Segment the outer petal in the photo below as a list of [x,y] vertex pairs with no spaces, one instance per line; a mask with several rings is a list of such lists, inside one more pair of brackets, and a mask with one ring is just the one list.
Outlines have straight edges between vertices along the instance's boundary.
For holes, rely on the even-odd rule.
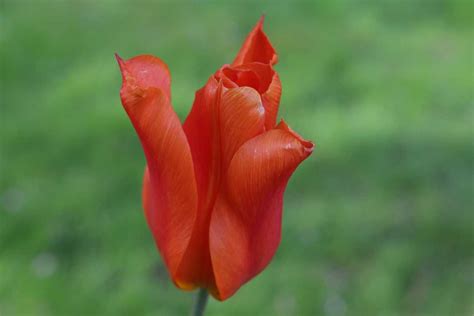
[[[260,96],[254,89],[247,87],[240,87],[229,89],[223,87],[215,78],[211,77],[203,88],[197,91],[192,108],[183,126],[184,130],[189,142],[193,158],[199,193],[200,204],[212,189],[210,184],[219,182],[212,178],[221,172],[223,166],[228,164],[233,155],[242,144],[251,138],[264,131],[264,119],[265,115]],[[219,162],[222,158],[227,161],[223,163]]]
[[257,91],[249,87],[241,87],[228,90],[223,96],[220,109],[220,125],[221,141],[222,163],[221,167],[223,171],[227,170],[230,162],[234,155],[241,146],[250,139],[264,132],[265,112],[260,96]]
[[217,299],[224,300],[234,294],[240,286],[252,278],[265,268],[273,256],[280,241],[283,194],[290,176],[298,165],[311,154],[314,146],[311,142],[303,140],[300,136],[290,130],[283,121],[277,128],[260,135],[248,141],[237,151],[230,164],[224,187],[218,196],[211,220],[210,231],[210,246],[211,256],[217,287]]
[[212,75],[205,86],[196,92],[194,102],[191,110],[183,125],[183,128],[188,140],[191,149],[194,165],[198,190],[200,201],[207,193],[207,189],[211,176],[211,163],[213,154],[213,146],[216,128],[215,117],[213,111],[215,107],[218,87],[218,82]]
[[185,282],[183,288],[206,287],[213,291],[215,290],[215,282],[209,252],[209,226],[212,210],[224,173],[234,154],[240,146],[248,140],[264,131],[264,111],[259,94],[254,89],[247,87],[229,89],[224,91],[220,83],[215,90],[211,80],[206,87],[197,92],[193,108],[185,123],[185,129],[191,146],[196,172],[200,184],[199,191],[199,211],[190,244],[177,273],[178,278]]
[[173,277],[187,247],[190,239],[197,212],[197,192],[191,153],[187,140],[177,116],[170,105],[170,77],[166,65],[157,57],[142,55],[125,61],[116,56],[122,72],[123,82],[121,93],[122,103],[134,126],[140,139],[147,159],[148,167],[144,178],[143,199],[147,220],[156,242],[170,273]]
[[151,55],[140,55],[126,61],[122,60],[116,53],[116,57],[120,67],[122,74],[123,83],[121,91],[121,97],[130,97],[139,92],[151,88],[158,88],[162,90],[170,100],[171,98],[170,89],[171,77],[167,65],[160,59]]
[[246,39],[244,43],[232,64],[234,66],[244,64],[244,63],[259,62],[272,65],[277,63],[278,57],[272,45],[263,30],[264,15],[262,16],[259,21],[254,28],[249,34]]

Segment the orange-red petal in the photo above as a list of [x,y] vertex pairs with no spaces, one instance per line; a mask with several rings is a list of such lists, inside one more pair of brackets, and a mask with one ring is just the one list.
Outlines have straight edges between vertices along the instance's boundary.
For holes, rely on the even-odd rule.
[[224,89],[221,83],[217,83],[211,78],[207,85],[197,93],[193,108],[184,126],[191,148],[199,185],[199,210],[192,237],[184,258],[178,270],[177,275],[181,280],[186,280],[189,288],[198,286],[208,288],[213,292],[215,288],[215,283],[209,250],[209,226],[212,210],[226,169],[235,152],[248,140],[264,131],[264,110],[259,93],[251,88],[247,87]]
[[225,181],[219,194],[212,215],[209,234],[211,258],[217,287],[217,299],[224,300],[234,294],[240,286],[255,276],[267,266],[274,254],[280,241],[283,194],[290,176],[298,165],[311,154],[314,145],[310,142],[303,139],[289,128],[285,123],[281,123],[274,129],[266,132],[248,141],[237,151],[230,164]]
[[213,148],[216,126],[214,122],[215,120],[213,109],[215,108],[217,90],[218,88],[218,82],[212,75],[205,86],[196,92],[194,101],[191,110],[184,123],[183,128],[188,140],[191,150],[194,163],[195,172],[198,190],[198,194],[202,201],[202,196],[206,196],[207,192],[207,187],[210,181],[211,176],[210,163],[212,160]]
[[263,106],[261,98],[257,91],[249,87],[240,87],[228,90],[223,94],[220,106],[220,123],[221,145],[221,169],[225,172],[229,166],[230,162],[234,155],[241,146],[250,139],[264,132],[265,114],[265,110]]
[[263,104],[265,108],[265,126],[267,130],[274,128],[276,123],[279,107],[281,95],[281,84],[280,79],[277,72],[275,72],[272,78],[272,80],[267,90],[262,94],[262,98]]
[[261,98],[256,90],[248,87],[225,88],[212,76],[204,87],[197,92],[192,108],[183,126],[191,148],[199,192],[200,208],[212,206],[212,199],[203,205],[203,201],[211,195],[217,195],[211,191],[216,189],[211,183],[218,184],[219,179],[215,179],[228,164],[236,151],[246,141],[264,131],[264,123],[265,113]]
[[143,190],[143,201],[147,221],[173,280],[178,284],[179,280],[174,279],[175,272],[189,243],[197,212],[197,191],[191,152],[185,135],[179,120],[170,103],[170,79],[169,72],[165,64],[158,58],[148,55],[141,55],[125,61],[116,56],[122,72],[123,82],[120,94],[123,105],[140,139],[147,161],[148,168],[145,172]]
[[241,87],[245,86],[252,87],[260,93],[265,111],[265,128],[269,130],[275,127],[281,95],[281,83],[278,74],[271,66],[271,65],[254,62],[233,67],[228,65],[224,66],[216,72],[216,77],[221,78],[226,86],[230,88],[235,87]]
[[278,57],[271,43],[266,35],[263,30],[264,15],[262,16],[254,28],[249,34],[232,64],[234,66],[235,66],[247,63],[257,62],[274,65],[278,62]]

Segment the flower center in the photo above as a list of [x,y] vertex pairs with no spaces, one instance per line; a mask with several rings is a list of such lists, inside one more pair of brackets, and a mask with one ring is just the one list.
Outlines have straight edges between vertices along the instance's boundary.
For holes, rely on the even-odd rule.
[[265,93],[268,89],[273,79],[274,71],[269,65],[258,63],[251,63],[238,66],[232,66],[226,65],[217,71],[215,75],[216,79],[222,79],[224,87],[229,88],[243,87],[245,86],[253,88],[261,94]]

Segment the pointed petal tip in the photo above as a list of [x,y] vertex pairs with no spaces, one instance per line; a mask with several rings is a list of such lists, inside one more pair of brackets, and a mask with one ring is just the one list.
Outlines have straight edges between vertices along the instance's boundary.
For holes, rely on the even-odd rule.
[[114,53],[115,58],[117,62],[118,63],[120,68],[122,68],[124,64],[124,60],[120,57],[118,53]]
[[122,90],[125,84],[126,80],[126,74],[127,72],[125,66],[125,61],[117,54],[119,53],[114,53],[115,58],[117,62],[121,73],[122,81]]
[[118,63],[122,76],[122,86],[121,93],[135,96],[146,90],[151,88],[156,89],[160,89],[164,92],[168,99],[171,99],[171,93],[170,88],[171,78],[169,70],[166,64],[159,58],[152,55],[139,55],[126,60],[121,58],[116,52],[115,57]]
[[257,26],[263,29],[263,26],[265,18],[265,13],[262,13],[262,14],[257,23]]
[[303,146],[306,153],[307,151],[308,155],[312,153],[315,147],[315,145],[312,141],[304,139],[304,138],[291,128],[289,126],[282,118],[276,128],[284,130],[288,132],[294,136]]
[[257,23],[248,35],[243,44],[232,64],[234,66],[241,65],[247,63],[256,62],[260,62],[266,64],[275,65],[278,61],[278,57],[274,49],[267,36],[263,30],[263,25],[265,16],[263,13]]

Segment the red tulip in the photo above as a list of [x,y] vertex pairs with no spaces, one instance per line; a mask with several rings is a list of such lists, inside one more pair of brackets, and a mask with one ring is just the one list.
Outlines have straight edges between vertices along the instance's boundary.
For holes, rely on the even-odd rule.
[[122,73],[123,84],[120,92],[122,103],[141,141],[147,162],[143,186],[143,203],[147,221],[172,279],[180,289],[206,288],[216,299],[224,300],[230,297],[245,283],[257,275],[269,264],[280,242],[283,196],[289,178],[298,165],[312,153],[314,145],[297,134],[283,120],[276,124],[282,85],[273,66],[278,60],[275,50],[263,30],[263,17],[248,36],[232,64],[221,67],[196,94],[194,104],[183,125],[171,107],[170,76],[166,63],[151,55],[141,55],[125,61],[116,56]]

